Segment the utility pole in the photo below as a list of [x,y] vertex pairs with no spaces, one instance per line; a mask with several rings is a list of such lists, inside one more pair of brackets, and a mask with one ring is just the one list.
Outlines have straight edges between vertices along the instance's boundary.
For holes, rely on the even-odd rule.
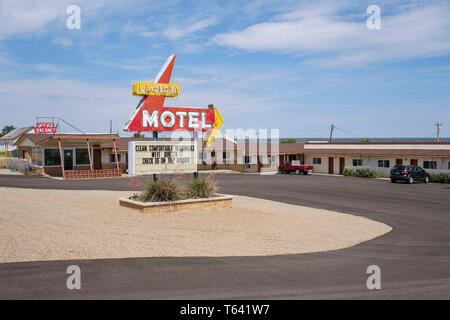
[[330,129],[330,135],[329,140],[330,144],[332,142],[332,138],[334,127],[334,126],[332,123]]
[[444,125],[443,124],[438,122],[436,122],[435,125],[437,129],[437,141],[439,144],[440,131],[440,127]]

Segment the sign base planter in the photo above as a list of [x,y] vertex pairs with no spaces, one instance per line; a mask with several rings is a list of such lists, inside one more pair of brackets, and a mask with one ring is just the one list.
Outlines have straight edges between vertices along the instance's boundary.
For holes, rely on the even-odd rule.
[[191,199],[163,202],[144,202],[132,200],[128,198],[120,198],[119,201],[120,205],[135,209],[145,213],[168,212],[178,211],[185,210],[205,210],[225,208],[232,208],[232,201],[233,197],[228,195],[218,195],[220,196],[209,198]]

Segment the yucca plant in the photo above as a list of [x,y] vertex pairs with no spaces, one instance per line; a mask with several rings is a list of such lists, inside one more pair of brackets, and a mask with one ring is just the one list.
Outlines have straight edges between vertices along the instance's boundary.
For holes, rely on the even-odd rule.
[[181,188],[179,184],[175,180],[171,179],[158,179],[157,181],[153,181],[147,184],[144,188],[143,192],[139,196],[139,200],[145,202],[154,202],[175,201],[181,199]]
[[205,177],[205,178],[192,179],[187,182],[184,189],[184,197],[188,199],[207,198],[213,197],[217,195],[218,188],[214,179]]

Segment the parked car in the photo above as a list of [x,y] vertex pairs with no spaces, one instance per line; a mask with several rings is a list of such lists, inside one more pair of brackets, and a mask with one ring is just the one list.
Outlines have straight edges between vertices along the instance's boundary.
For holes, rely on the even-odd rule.
[[302,165],[301,166],[300,161],[296,160],[292,161],[289,161],[279,166],[278,171],[280,174],[293,172],[298,175],[301,174],[306,175],[313,170],[313,166],[311,165]]
[[390,178],[393,183],[400,180],[408,182],[408,183],[413,185],[414,181],[422,181],[429,184],[430,178],[429,174],[425,170],[418,166],[412,165],[402,166],[404,165],[399,165],[393,167],[390,171]]

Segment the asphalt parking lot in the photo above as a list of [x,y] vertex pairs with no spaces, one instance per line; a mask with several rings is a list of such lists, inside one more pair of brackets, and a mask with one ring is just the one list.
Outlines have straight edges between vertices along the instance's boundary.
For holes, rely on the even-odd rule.
[[[119,298],[178,299],[347,299],[375,298],[398,299],[450,299],[450,185],[418,183],[411,185],[401,183],[393,184],[385,180],[375,180],[347,177],[312,175],[305,176],[281,175],[216,174],[216,179],[223,193],[244,195],[364,216],[390,225],[395,229],[388,234],[368,242],[346,249],[321,253],[259,257],[193,258],[153,258],[11,263],[0,265],[0,298]],[[138,190],[151,177],[74,181],[63,181],[39,177],[13,176],[1,175],[0,186],[28,188],[95,190]],[[64,285],[67,278],[65,270],[69,264],[78,264],[82,271],[82,290],[69,291]],[[370,265],[378,265],[381,270],[382,290],[368,290],[366,286],[366,268]]]

